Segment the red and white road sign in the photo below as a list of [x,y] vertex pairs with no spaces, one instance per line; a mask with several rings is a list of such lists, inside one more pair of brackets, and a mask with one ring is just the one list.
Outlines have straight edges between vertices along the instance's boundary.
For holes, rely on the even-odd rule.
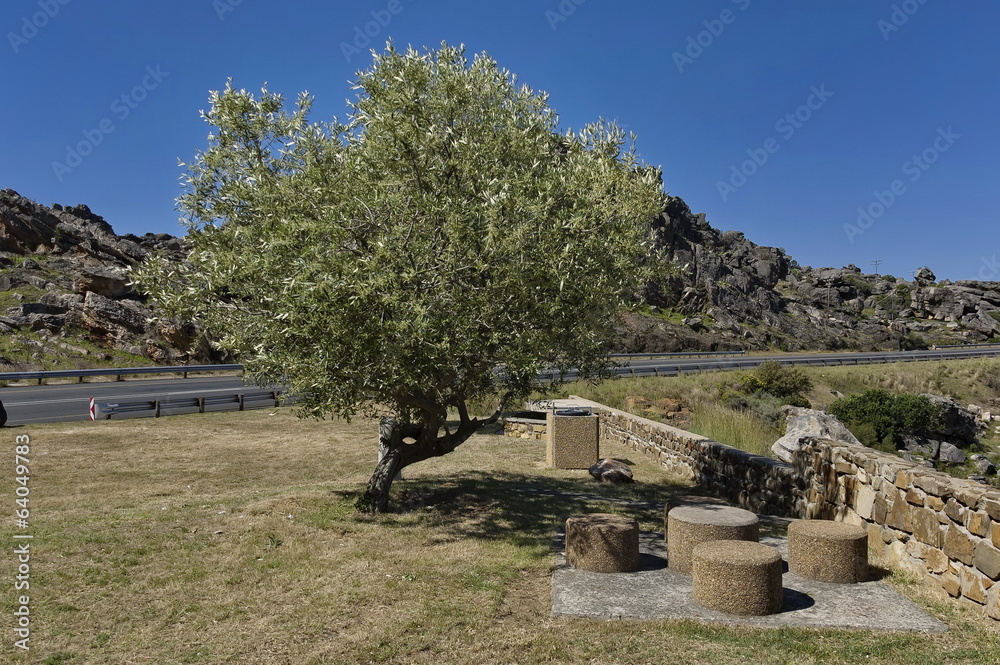
[[89,408],[90,420],[95,421],[96,419],[97,411],[94,397],[90,397]]

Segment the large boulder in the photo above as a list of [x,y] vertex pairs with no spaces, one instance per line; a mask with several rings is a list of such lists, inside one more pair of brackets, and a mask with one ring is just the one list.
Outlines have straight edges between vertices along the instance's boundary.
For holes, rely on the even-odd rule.
[[964,407],[953,399],[948,397],[931,394],[923,394],[931,403],[940,407],[942,411],[942,425],[930,434],[957,443],[963,443],[967,444],[976,442],[982,426],[974,412]]
[[782,410],[786,417],[786,434],[773,444],[772,450],[779,459],[788,463],[792,462],[794,455],[801,447],[801,440],[809,438],[823,438],[857,445],[861,445],[860,441],[850,432],[848,428],[835,417],[824,411],[792,406],[785,406]]

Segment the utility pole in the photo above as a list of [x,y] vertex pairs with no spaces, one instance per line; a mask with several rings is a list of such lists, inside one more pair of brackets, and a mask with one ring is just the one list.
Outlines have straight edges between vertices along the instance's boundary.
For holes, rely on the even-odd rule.
[[875,271],[875,276],[878,277],[879,275],[878,271],[878,267],[883,261],[884,260],[877,259],[872,261],[871,262],[874,267]]

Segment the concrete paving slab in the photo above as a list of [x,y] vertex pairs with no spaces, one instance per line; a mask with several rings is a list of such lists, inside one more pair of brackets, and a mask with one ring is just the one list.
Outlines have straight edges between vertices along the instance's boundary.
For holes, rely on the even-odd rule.
[[[797,627],[858,629],[892,631],[946,632],[949,628],[881,581],[852,584],[823,583],[805,579],[787,572],[783,574],[784,602],[781,613],[767,616],[749,617],[731,615],[702,607],[691,599],[692,577],[667,569],[663,533],[643,532],[641,537],[641,569],[631,573],[595,573],[573,569],[565,563],[562,544],[563,533],[557,536],[558,566],[553,574],[552,611],[553,615],[611,619],[691,619],[709,622],[760,627]],[[787,541],[783,538],[760,538],[761,542],[778,548],[784,559],[787,555]]]

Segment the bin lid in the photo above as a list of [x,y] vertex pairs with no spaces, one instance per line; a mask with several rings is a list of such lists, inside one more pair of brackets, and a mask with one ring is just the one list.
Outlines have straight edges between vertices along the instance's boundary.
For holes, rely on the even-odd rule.
[[573,408],[568,409],[563,409],[555,411],[555,415],[562,416],[588,416],[593,414],[591,412],[583,409]]

